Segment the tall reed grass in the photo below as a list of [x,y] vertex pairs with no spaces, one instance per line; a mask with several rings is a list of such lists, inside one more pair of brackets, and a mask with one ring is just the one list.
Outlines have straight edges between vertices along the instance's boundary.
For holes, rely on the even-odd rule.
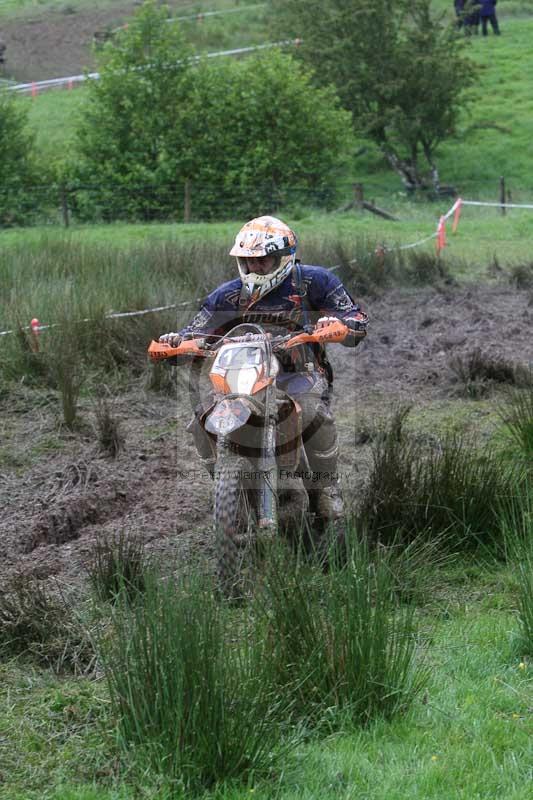
[[346,563],[325,575],[320,565],[287,553],[285,546],[269,548],[250,603],[237,608],[217,599],[212,580],[189,573],[165,580],[149,569],[144,573],[142,590],[132,603],[131,593],[119,589],[110,612],[111,619],[97,644],[106,675],[120,743],[133,768],[153,774],[170,785],[196,792],[234,778],[250,782],[271,770],[282,753],[286,755],[310,729],[352,729],[376,717],[389,717],[408,708],[424,685],[427,677],[416,631],[414,607],[400,604],[388,554],[370,551],[363,543],[353,542]]
[[517,600],[520,631],[517,645],[521,655],[527,655],[533,658],[533,481],[530,476],[526,483],[516,495],[503,507],[502,518],[502,530],[506,545],[508,559],[513,567],[517,577],[518,587]]
[[404,424],[408,409],[403,408],[395,413],[382,437],[374,445],[372,469],[358,513],[358,525],[374,540],[388,544],[400,538],[406,543],[418,537],[438,538],[442,545],[454,549],[474,549],[481,545],[498,549],[502,546],[499,510],[501,501],[515,493],[517,477],[516,471],[493,449],[479,447],[470,438],[456,434],[446,434],[435,446],[427,447],[406,433]]
[[525,469],[529,472],[533,471],[533,385],[520,390],[516,389],[510,392],[506,402],[499,407],[499,415],[504,425],[504,430],[509,439],[511,447],[511,454],[522,463]]
[[[377,717],[388,717],[409,707],[426,682],[427,672],[419,653],[413,607],[399,604],[389,552],[373,550],[351,530],[344,564],[325,575],[320,567],[298,559],[288,559],[282,550],[276,551],[267,567],[260,591],[256,598],[257,615],[268,644],[270,679],[281,693],[291,686],[295,694],[294,716],[314,725],[327,725],[330,729],[351,728]],[[333,552],[330,562],[337,562]]]
[[[39,343],[42,352],[54,352],[64,323],[75,326],[75,340],[79,362],[104,371],[124,365],[144,367],[146,347],[150,339],[165,330],[176,327],[179,318],[184,321],[192,316],[197,304],[196,298],[204,295],[224,278],[229,259],[223,259],[221,247],[166,242],[142,246],[134,245],[121,250],[96,244],[85,245],[67,237],[59,240],[45,238],[29,247],[15,247],[0,255],[0,327],[15,329],[26,325],[35,317],[42,323],[57,326],[40,334]],[[1,341],[3,362],[10,377],[19,379],[28,373],[28,361],[16,336],[6,336]],[[107,319],[112,311],[138,310],[190,301],[190,305],[166,313],[119,319]]]
[[[123,366],[144,368],[147,342],[164,331],[176,329],[194,316],[199,301],[221,283],[236,276],[234,260],[228,256],[229,244],[225,239],[181,240],[177,238],[141,243],[129,243],[123,247],[81,242],[68,233],[61,237],[44,235],[25,244],[13,245],[0,253],[0,329],[15,329],[29,325],[30,319],[37,318],[42,324],[58,326],[41,333],[39,342],[42,353],[57,350],[65,322],[74,327],[78,362],[91,369],[100,367],[104,371]],[[416,285],[441,279],[433,256],[427,257],[422,268],[419,263],[421,255],[389,252],[376,255],[376,243],[364,237],[310,235],[305,242],[305,262],[338,267],[337,272],[350,288],[360,294],[399,284]],[[2,359],[7,375],[16,380],[29,376],[34,380],[38,379],[37,359],[28,360],[16,335],[1,338]],[[177,303],[176,309],[129,318],[108,319],[110,312],[149,309]]]
[[122,746],[140,769],[146,769],[173,785],[198,790],[232,778],[250,779],[269,770],[278,756],[287,751],[298,737],[284,735],[292,699],[291,691],[275,692],[268,678],[268,653],[266,645],[254,633],[251,616],[244,613],[237,618],[223,605],[216,601],[210,582],[197,576],[188,575],[164,581],[153,574],[146,574],[142,600],[133,606],[125,596],[114,607],[111,624],[111,639],[106,635],[100,643],[114,713]]

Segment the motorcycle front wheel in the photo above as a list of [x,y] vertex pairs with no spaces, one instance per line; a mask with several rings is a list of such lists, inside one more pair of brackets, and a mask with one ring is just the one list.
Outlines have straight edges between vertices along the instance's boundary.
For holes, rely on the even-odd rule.
[[247,459],[224,452],[219,454],[215,469],[214,484],[214,512],[215,544],[219,585],[222,595],[229,599],[238,599],[244,597],[247,589],[246,582],[248,572],[251,567],[256,519],[255,511],[249,497],[250,474],[251,466]]

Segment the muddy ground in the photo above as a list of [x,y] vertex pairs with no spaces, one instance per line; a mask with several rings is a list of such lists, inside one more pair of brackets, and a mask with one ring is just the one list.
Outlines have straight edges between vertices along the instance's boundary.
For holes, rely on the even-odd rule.
[[[0,39],[6,44],[5,61],[0,77],[12,78],[20,82],[35,81],[80,74],[85,69],[93,70],[95,63],[92,49],[95,37],[122,25],[141,3],[134,0],[120,0],[108,3],[106,7],[79,8],[66,2],[55,11],[45,11],[37,6],[27,10],[14,19],[6,18],[0,19]],[[166,4],[178,12],[187,8],[191,3],[178,0],[167,0]]]
[[[190,414],[185,370],[178,373],[178,399],[148,391],[139,379],[114,400],[113,414],[120,419],[126,443],[116,460],[100,454],[91,423],[94,418],[92,400],[83,401],[80,415],[86,426],[74,434],[61,429],[56,396],[22,387],[16,393],[0,399],[0,578],[20,572],[70,585],[81,580],[97,536],[123,533],[140,535],[149,552],[171,564],[212,554],[211,509],[211,480],[202,471],[189,435],[184,429]],[[336,345],[329,348],[336,375],[333,404],[341,441],[341,472],[347,500],[354,503],[364,484],[370,461],[367,434],[399,402],[413,403],[413,415],[427,414],[431,431],[435,414],[460,414],[473,421],[490,415],[490,404],[501,402],[501,389],[495,389],[491,402],[460,398],[461,393],[449,360],[456,355],[464,358],[476,348],[489,356],[533,367],[533,299],[531,292],[499,287],[451,288],[393,292],[364,303],[371,316],[370,336],[354,351]]]

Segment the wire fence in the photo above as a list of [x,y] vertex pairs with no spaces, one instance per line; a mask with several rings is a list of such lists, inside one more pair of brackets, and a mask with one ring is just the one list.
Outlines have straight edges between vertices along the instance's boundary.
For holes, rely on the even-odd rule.
[[394,210],[408,199],[415,201],[434,201],[437,217],[444,205],[450,205],[459,196],[468,196],[472,202],[490,203],[504,213],[508,209],[526,206],[533,196],[533,191],[509,191],[501,178],[499,184],[489,183],[472,192],[466,183],[459,188],[447,186],[440,191],[410,192],[398,185],[398,191],[392,191],[376,183],[356,182],[332,177],[331,182],[318,181],[311,175],[301,175],[299,185],[278,186],[274,181],[249,185],[211,183],[184,177],[173,181],[134,182],[125,181],[53,182],[35,182],[14,186],[0,185],[0,228],[48,224],[65,225],[110,222],[201,222],[220,221],[256,215],[258,208],[264,213],[291,214],[309,210],[316,210],[331,213],[353,209],[364,209],[387,219],[396,219]]

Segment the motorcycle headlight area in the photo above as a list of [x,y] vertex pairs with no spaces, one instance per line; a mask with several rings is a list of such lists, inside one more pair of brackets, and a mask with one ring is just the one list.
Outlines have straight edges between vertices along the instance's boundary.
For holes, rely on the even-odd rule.
[[[266,371],[267,354],[264,346],[238,343],[224,345],[218,354],[211,370],[211,374],[220,376],[232,394],[252,395],[256,382],[263,377]],[[276,375],[278,371],[277,359],[273,358],[271,366],[270,375]]]
[[221,400],[207,418],[205,424],[205,429],[209,432],[217,435],[224,434],[228,434],[237,429],[245,425],[251,415],[252,410],[248,404],[238,399],[233,398],[228,400]]

